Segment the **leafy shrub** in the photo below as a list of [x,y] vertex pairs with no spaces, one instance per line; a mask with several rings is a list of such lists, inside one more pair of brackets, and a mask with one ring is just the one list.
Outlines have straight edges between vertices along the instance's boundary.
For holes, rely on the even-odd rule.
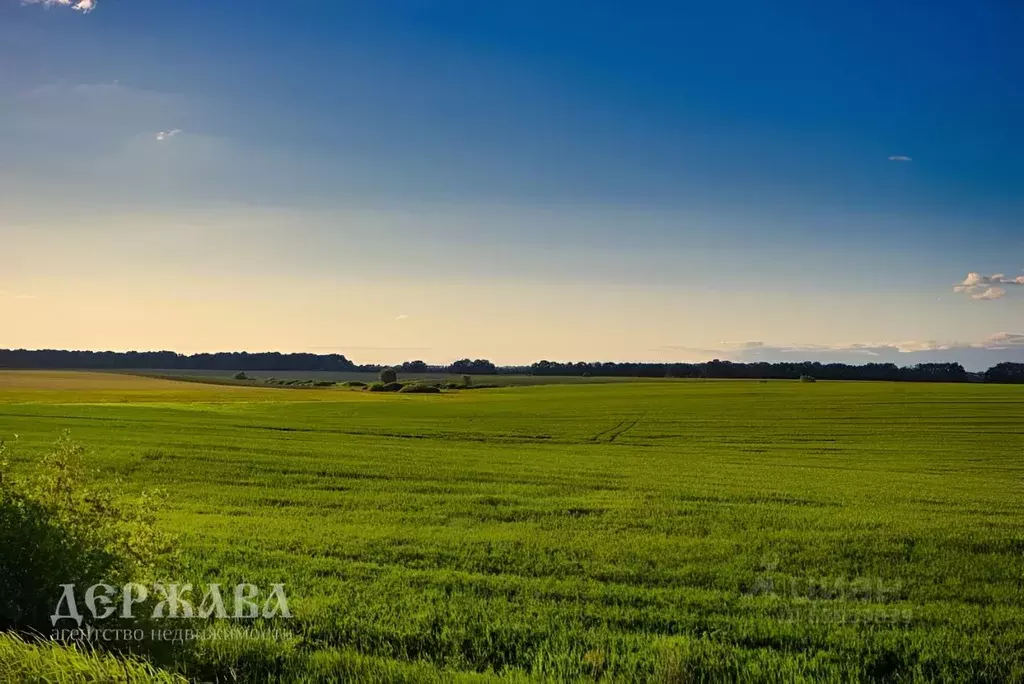
[[380,371],[379,376],[380,382],[386,385],[397,381],[397,373],[395,369],[390,367],[385,367]]
[[336,383],[333,381],[328,381],[317,381],[313,382],[313,387],[333,387]]
[[403,384],[398,382],[384,383],[377,382],[370,385],[367,389],[374,392],[398,392],[403,388]]
[[801,383],[802,382],[807,383],[812,383],[816,382],[816,378],[812,376],[808,375],[801,375],[799,379]]
[[150,583],[155,577],[157,557],[169,549],[169,540],[155,529],[155,508],[160,495],[145,494],[137,501],[116,500],[110,489],[103,489],[86,484],[81,462],[85,450],[64,432],[38,465],[35,473],[27,478],[15,478],[7,465],[7,447],[0,442],[0,628],[44,632],[53,628],[50,619],[62,594],[60,585],[73,583],[84,588],[100,582],[119,587],[129,582]]
[[366,388],[367,384],[363,382],[359,381],[348,381],[341,384],[345,387],[358,388]]
[[246,380],[249,378],[248,377],[245,372],[238,372],[233,375],[233,379],[238,380]]
[[403,386],[399,391],[401,393],[440,393],[440,388],[436,386],[432,385],[418,383],[414,383]]
[[469,375],[463,375],[462,378],[462,385],[465,387],[470,387],[472,384],[472,377]]

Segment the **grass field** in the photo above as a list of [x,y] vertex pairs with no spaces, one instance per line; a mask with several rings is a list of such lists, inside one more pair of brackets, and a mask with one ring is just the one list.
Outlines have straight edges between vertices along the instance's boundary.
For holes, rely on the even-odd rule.
[[171,494],[161,525],[179,535],[183,571],[204,581],[286,583],[295,618],[279,623],[289,638],[219,645],[197,656],[208,674],[262,681],[267,677],[391,681],[471,680],[752,681],[1024,681],[1024,388],[1015,385],[673,381],[515,387],[429,395],[384,395],[337,389],[293,390],[225,386],[106,374],[0,372],[0,438],[16,439],[18,466],[43,452],[63,429],[88,447],[97,479],[121,478],[125,492],[160,485]]
[[[548,384],[581,384],[631,382],[642,381],[638,378],[605,376],[564,376],[501,374],[488,375],[474,374],[471,379],[475,384],[482,385],[514,386]],[[246,371],[246,375],[257,382],[272,378],[280,380],[323,380],[341,383],[351,381],[370,383],[378,381],[379,374],[370,372],[298,371]],[[222,381],[230,380],[237,371],[210,370],[152,370],[120,372],[155,377],[195,379],[199,380]],[[398,373],[403,382],[460,383],[464,376],[456,373],[409,373],[402,371]]]

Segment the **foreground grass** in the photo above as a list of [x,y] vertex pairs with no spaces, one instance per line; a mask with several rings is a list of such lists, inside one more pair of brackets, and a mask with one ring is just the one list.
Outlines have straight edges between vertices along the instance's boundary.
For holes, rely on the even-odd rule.
[[209,643],[176,664],[192,676],[250,678],[387,680],[522,679],[709,681],[887,680],[1012,681],[1024,679],[1024,392],[1014,386],[697,381],[530,387],[423,396],[369,396],[359,392],[241,388],[133,378],[152,385],[112,388],[96,375],[55,377],[30,389],[0,373],[0,433],[19,433],[18,452],[25,460],[65,429],[93,449],[92,465],[130,490],[161,485],[172,494],[162,525],[182,536],[183,573],[206,581],[286,582],[295,618],[282,623],[289,640]]
[[29,642],[10,634],[0,633],[0,682],[45,682],[51,684],[76,684],[85,683],[110,684],[136,682],[150,682],[156,684],[184,684],[187,680],[180,676],[155,669],[148,664],[134,659],[114,657],[84,650],[73,646],[65,647],[48,642]]

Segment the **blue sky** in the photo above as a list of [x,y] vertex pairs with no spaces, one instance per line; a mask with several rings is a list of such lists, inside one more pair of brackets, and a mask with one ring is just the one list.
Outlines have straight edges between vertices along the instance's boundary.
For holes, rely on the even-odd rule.
[[411,355],[439,362],[471,354],[505,362],[559,359],[835,358],[853,361],[955,358],[975,367],[992,359],[1024,359],[1024,56],[1024,6],[1009,2],[711,3],[247,2],[211,0],[97,0],[79,9],[62,2],[0,2],[0,203],[6,268],[0,274],[0,314],[13,323],[3,346],[116,348],[340,350],[361,361],[396,361]]

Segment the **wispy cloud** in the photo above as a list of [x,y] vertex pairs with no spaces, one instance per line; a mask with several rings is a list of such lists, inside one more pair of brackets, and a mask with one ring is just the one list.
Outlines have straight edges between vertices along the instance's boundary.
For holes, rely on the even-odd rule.
[[409,318],[409,315],[404,313],[397,316],[396,317],[395,321],[400,321],[405,320]]
[[150,138],[185,133],[176,127],[171,129],[155,128],[165,122],[176,122],[188,114],[188,106],[183,96],[134,87],[115,80],[107,82],[73,84],[60,82],[38,86],[7,101],[0,101],[0,109],[18,129],[19,135],[36,144],[45,142],[63,145],[70,154],[79,149],[83,140],[103,142],[108,149],[135,137]]
[[29,300],[36,299],[35,295],[24,293],[13,292],[5,290],[0,290],[0,299]]
[[1009,333],[1003,332],[994,334],[980,343],[978,347],[989,349],[998,350],[1014,348],[1024,348],[1024,333]]
[[183,132],[181,129],[172,129],[167,131],[162,131],[156,134],[156,141],[164,141],[169,139]]
[[1001,298],[1007,294],[1006,286],[1024,286],[1024,276],[1008,277],[1004,274],[998,273],[986,276],[976,272],[970,272],[962,282],[954,286],[954,292],[969,294],[974,300],[993,300]]
[[994,300],[1003,297],[1007,292],[1006,288],[996,287],[990,287],[978,294],[972,295],[972,298],[978,300]]
[[911,157],[903,155],[894,155],[888,157],[888,161],[901,162],[908,162],[913,161]]
[[70,8],[81,13],[88,13],[95,9],[97,4],[97,0],[22,0],[23,5],[41,4],[45,7],[61,6]]

